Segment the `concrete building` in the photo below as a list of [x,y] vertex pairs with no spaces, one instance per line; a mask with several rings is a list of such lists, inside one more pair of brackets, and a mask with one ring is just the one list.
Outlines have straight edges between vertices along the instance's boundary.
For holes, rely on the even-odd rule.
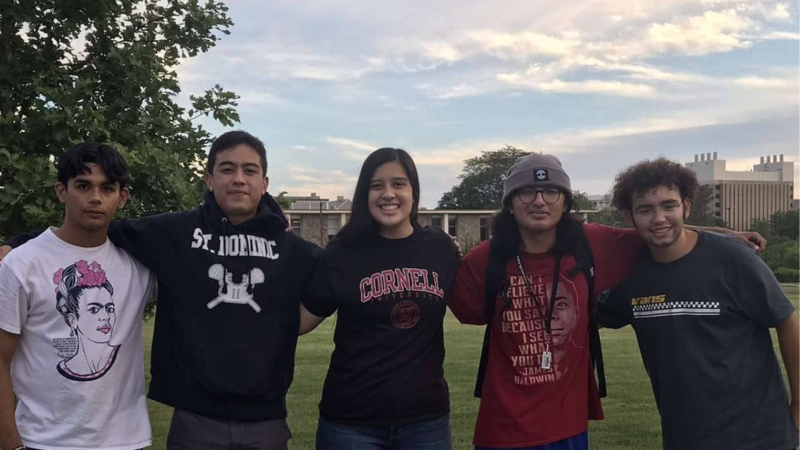
[[336,200],[331,200],[319,197],[316,193],[311,193],[310,196],[284,196],[291,204],[291,210],[306,210],[319,211],[320,209],[325,210],[336,210],[340,211],[345,210],[350,210],[352,204],[351,200],[346,199],[342,196],[338,196]]
[[730,171],[726,169],[726,161],[717,158],[717,152],[695,155],[693,162],[686,163],[686,167],[694,171],[701,184],[713,186],[714,199],[712,207],[713,213],[727,223],[732,230],[742,231],[748,229],[756,219],[767,219],[776,212],[792,209],[795,203],[793,198],[794,184],[794,162],[784,160],[784,155],[762,156],[759,164],[753,166],[752,171]]
[[605,209],[611,207],[612,194],[603,194],[601,195],[589,195],[588,197],[592,204],[592,209],[596,210],[600,210]]
[[[497,211],[491,210],[420,210],[418,221],[423,226],[436,226],[456,237],[464,250],[468,250],[484,240],[489,238],[491,226],[491,219]],[[284,212],[294,231],[306,240],[316,243],[324,247],[338,232],[350,217],[350,211],[320,210],[289,210]],[[588,215],[598,211],[590,210],[580,212],[583,219],[587,219]]]

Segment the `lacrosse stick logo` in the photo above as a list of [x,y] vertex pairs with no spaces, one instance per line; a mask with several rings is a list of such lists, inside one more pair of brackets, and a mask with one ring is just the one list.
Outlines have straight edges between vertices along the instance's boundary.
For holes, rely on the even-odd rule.
[[[221,303],[240,304],[251,306],[257,314],[261,311],[261,307],[254,301],[252,293],[256,285],[264,282],[265,278],[263,271],[258,268],[253,268],[249,273],[242,276],[241,283],[234,284],[232,273],[225,270],[224,266],[220,264],[214,264],[209,269],[208,274],[209,278],[219,281],[219,287],[218,296],[207,304],[208,309],[212,309]],[[250,285],[250,292],[246,289]]]

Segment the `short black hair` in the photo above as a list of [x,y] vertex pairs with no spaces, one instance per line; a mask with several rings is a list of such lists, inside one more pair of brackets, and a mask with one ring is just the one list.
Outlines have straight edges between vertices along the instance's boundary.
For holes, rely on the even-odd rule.
[[66,187],[69,180],[83,174],[91,172],[88,164],[95,164],[101,168],[111,183],[119,183],[121,189],[126,187],[130,181],[130,170],[123,156],[114,148],[108,145],[88,142],[75,145],[68,149],[66,153],[60,158],[58,163],[57,180]]
[[633,204],[632,200],[634,195],[640,195],[659,186],[676,187],[679,191],[682,200],[686,199],[693,201],[698,185],[698,181],[694,172],[678,163],[669,160],[663,157],[652,160],[645,160],[629,167],[616,175],[612,203],[619,210],[632,210]]
[[226,151],[243,144],[250,146],[259,155],[264,177],[267,173],[267,164],[266,151],[262,141],[248,132],[241,130],[233,130],[225,133],[221,135],[213,142],[208,155],[206,172],[212,175],[218,152]]

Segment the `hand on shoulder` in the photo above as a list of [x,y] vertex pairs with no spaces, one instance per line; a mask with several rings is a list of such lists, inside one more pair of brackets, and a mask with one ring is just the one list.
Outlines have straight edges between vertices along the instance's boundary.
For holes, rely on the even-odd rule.
[[13,248],[7,245],[2,245],[4,246],[0,246],[0,264],[1,266],[3,260],[13,249]]

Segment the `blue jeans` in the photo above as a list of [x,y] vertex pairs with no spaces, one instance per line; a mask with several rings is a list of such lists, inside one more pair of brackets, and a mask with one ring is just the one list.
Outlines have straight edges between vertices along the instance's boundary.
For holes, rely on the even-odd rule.
[[450,416],[447,414],[439,418],[400,426],[375,427],[346,425],[330,421],[320,417],[316,437],[316,450],[451,450],[451,437]]
[[488,449],[478,446],[475,447],[476,450],[588,450],[588,433],[586,431],[582,433],[563,440],[539,446],[510,449]]

